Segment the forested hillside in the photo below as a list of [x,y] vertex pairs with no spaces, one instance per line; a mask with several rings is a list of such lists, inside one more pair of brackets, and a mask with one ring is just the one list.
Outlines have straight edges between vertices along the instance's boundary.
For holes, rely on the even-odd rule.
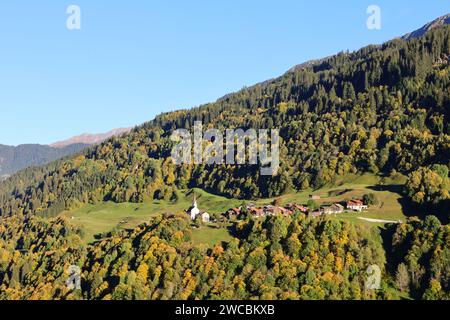
[[79,151],[88,146],[85,144],[73,144],[60,148],[54,148],[49,146],[32,144],[20,145],[16,147],[10,146],[0,145],[0,177],[13,174],[20,170],[21,170],[30,166],[40,166],[69,155],[71,155]]
[[392,251],[387,253],[394,261],[394,267],[393,271],[397,288],[401,291],[406,292],[413,297],[417,299],[434,300],[450,300],[450,225],[443,226],[435,216],[428,216],[422,221],[412,221],[408,224],[399,225],[392,239]]
[[[37,217],[28,218],[25,225],[18,217],[6,218],[0,228],[0,299],[114,299],[118,300],[200,299],[399,299],[398,291],[419,299],[449,299],[450,272],[448,263],[450,243],[450,227],[441,225],[435,217],[429,217],[423,222],[414,222],[400,225],[387,242],[393,251],[385,253],[378,231],[358,225],[327,219],[309,219],[300,213],[288,218],[272,217],[262,220],[248,219],[234,222],[234,239],[227,243],[210,247],[192,244],[190,223],[187,216],[160,216],[130,231],[122,231],[89,246],[82,245],[80,231],[72,227],[69,221],[59,218],[49,220]],[[70,291],[65,283],[69,276],[68,271],[70,265],[78,265],[82,271],[81,290]],[[367,290],[367,267],[376,264],[381,270],[380,290]],[[386,254],[391,267],[386,269]]]
[[[427,212],[446,218],[449,212],[448,171],[450,148],[449,108],[450,104],[450,27],[446,26],[430,31],[426,36],[408,41],[397,39],[380,46],[370,46],[353,53],[344,52],[323,60],[295,68],[281,77],[224,97],[216,102],[193,109],[163,114],[120,138],[113,138],[100,145],[92,147],[82,155],[41,168],[24,171],[0,185],[0,212],[2,216],[37,214],[53,215],[85,203],[112,200],[118,202],[141,202],[147,199],[170,199],[176,196],[176,190],[189,187],[198,187],[235,198],[254,198],[279,195],[290,189],[302,190],[311,187],[316,188],[335,181],[336,177],[352,173],[371,172],[385,175],[395,171],[411,176],[407,195]],[[279,128],[281,136],[281,170],[276,177],[260,176],[258,166],[204,165],[175,166],[169,157],[173,144],[169,137],[175,128],[191,128],[195,120],[202,120],[205,127],[223,128]]]

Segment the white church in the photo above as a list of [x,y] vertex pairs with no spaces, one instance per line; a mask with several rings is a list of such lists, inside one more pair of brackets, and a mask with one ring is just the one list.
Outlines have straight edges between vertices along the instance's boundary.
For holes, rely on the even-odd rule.
[[193,221],[199,216],[201,216],[203,222],[205,223],[209,223],[210,221],[210,215],[206,212],[202,212],[198,207],[197,201],[195,197],[191,208],[188,209],[187,212],[190,216]]

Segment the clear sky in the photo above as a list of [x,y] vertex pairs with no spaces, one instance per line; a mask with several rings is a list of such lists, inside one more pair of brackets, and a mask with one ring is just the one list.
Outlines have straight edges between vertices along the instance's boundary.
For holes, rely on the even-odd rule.
[[[292,66],[305,61],[330,55],[346,49],[353,50],[372,43],[380,43],[414,30],[437,17],[450,12],[450,2],[446,0],[413,1],[401,0],[348,0],[342,1],[326,0],[189,0],[133,0],[127,1],[105,0],[8,0],[0,3],[0,143],[14,145],[25,143],[49,143],[86,132],[99,133],[115,128],[136,125],[151,119],[161,112],[190,107],[215,100],[223,95],[264,80],[281,75]],[[382,30],[370,30],[366,27],[367,7],[374,4],[382,9]],[[66,9],[71,3],[81,7],[81,30],[68,30]]]

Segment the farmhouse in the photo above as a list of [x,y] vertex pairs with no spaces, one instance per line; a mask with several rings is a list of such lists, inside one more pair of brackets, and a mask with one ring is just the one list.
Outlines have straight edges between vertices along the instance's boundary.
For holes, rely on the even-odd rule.
[[263,210],[265,215],[275,215],[281,213],[281,212],[280,208],[272,205],[266,205],[268,206],[264,206]]
[[241,207],[237,208],[230,209],[223,215],[229,218],[233,216],[239,216],[241,214],[242,208],[243,207]]
[[356,212],[361,212],[368,209],[368,206],[364,204],[364,202],[360,200],[352,200],[347,202],[347,209],[349,210],[358,211]]
[[202,221],[205,223],[209,223],[210,221],[210,216],[207,212],[203,212],[201,216],[202,216]]
[[286,208],[280,207],[279,206],[280,213],[286,216],[292,215],[294,213],[293,211]]
[[330,207],[333,214],[339,214],[344,212],[345,208],[341,204],[337,203],[338,204],[334,204]]
[[323,212],[322,210],[317,210],[315,211],[309,212],[308,216],[311,217],[317,218],[318,217],[322,216]]
[[288,210],[292,211],[290,212],[295,212],[297,210],[303,213],[307,213],[308,211],[308,207],[302,205],[294,204],[289,204],[284,207]]
[[265,211],[262,209],[251,206],[248,206],[247,209],[249,213],[253,216],[257,217],[261,217],[265,215]]
[[331,208],[331,206],[326,206],[322,207],[322,210],[324,214],[332,214],[333,212]]

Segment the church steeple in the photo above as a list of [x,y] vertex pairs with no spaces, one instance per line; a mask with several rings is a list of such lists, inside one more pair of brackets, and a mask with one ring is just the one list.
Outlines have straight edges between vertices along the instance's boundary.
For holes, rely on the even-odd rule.
[[197,200],[195,196],[194,197],[192,206],[195,208],[198,208]]
[[198,215],[200,214],[200,210],[199,210],[196,197],[194,196],[192,207],[188,210],[188,214],[190,215],[192,220],[195,220]]

